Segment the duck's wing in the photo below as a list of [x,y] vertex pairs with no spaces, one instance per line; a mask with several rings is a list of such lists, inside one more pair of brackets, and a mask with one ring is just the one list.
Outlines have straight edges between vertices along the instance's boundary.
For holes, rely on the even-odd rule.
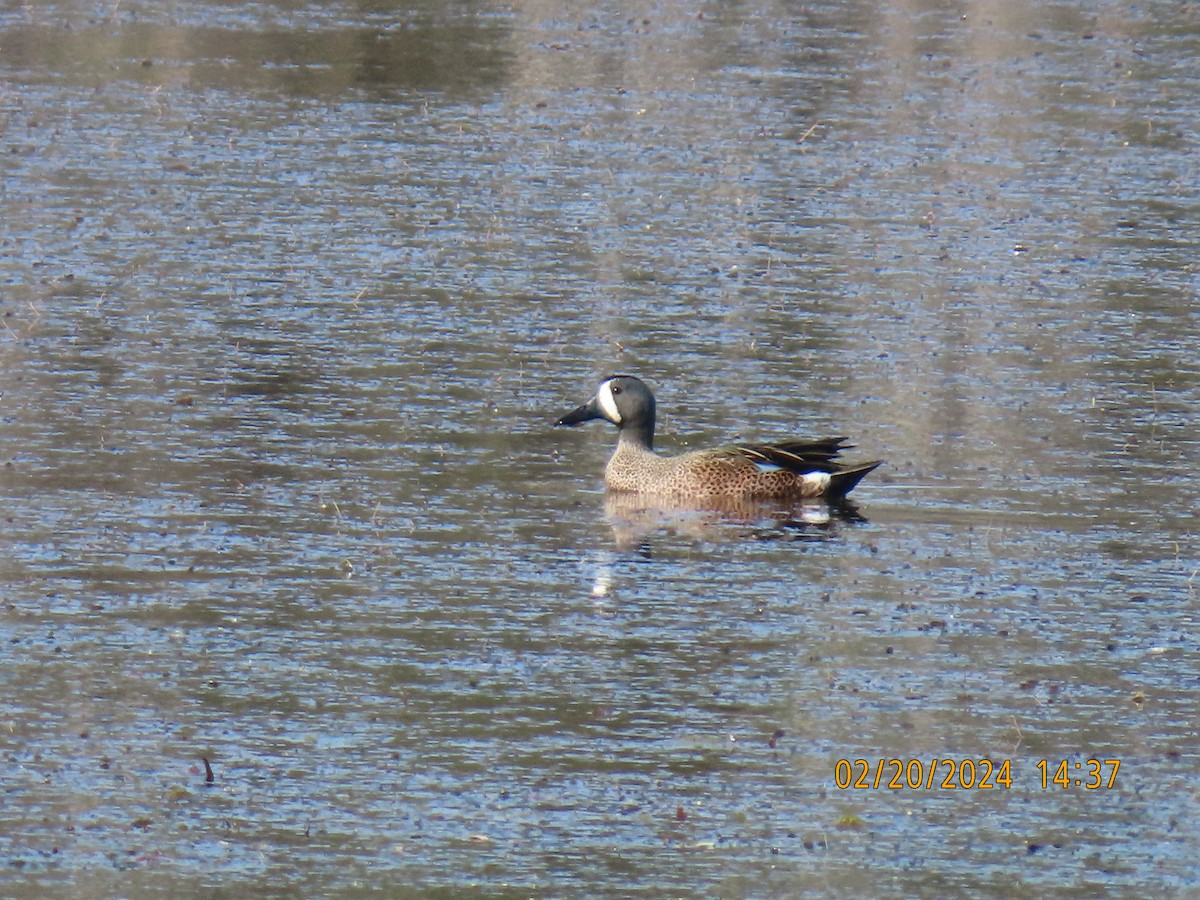
[[842,450],[851,448],[845,437],[833,437],[816,440],[802,441],[788,441],[771,444],[756,444],[738,445],[727,448],[728,452],[750,460],[761,468],[769,467],[783,469],[800,474],[810,473],[816,471],[834,474],[844,469],[836,461]]

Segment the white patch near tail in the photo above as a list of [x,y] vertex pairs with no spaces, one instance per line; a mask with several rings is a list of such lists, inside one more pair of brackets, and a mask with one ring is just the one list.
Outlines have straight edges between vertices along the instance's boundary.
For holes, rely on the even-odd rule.
[[801,478],[804,482],[814,488],[816,493],[824,492],[830,485],[831,477],[828,473],[817,471],[805,473]]
[[600,409],[607,419],[614,424],[619,425],[622,423],[622,418],[617,408],[615,398],[612,392],[611,381],[605,381],[599,388],[597,396],[597,401]]

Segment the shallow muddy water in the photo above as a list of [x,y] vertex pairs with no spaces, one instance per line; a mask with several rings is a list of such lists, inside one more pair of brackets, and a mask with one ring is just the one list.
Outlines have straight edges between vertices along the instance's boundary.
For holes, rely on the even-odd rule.
[[[5,895],[874,896],[1184,895],[1200,891],[1196,508],[1200,223],[1200,12],[1188,5],[886,3],[577,5],[129,2],[0,6],[0,753],[0,881]],[[640,374],[657,390],[661,450],[794,436],[851,435],[855,458],[888,460],[855,491],[855,515],[707,515],[606,503],[600,476],[616,436],[604,423],[569,431],[551,425],[616,370]],[[1006,770],[1011,784],[980,788],[960,761]],[[895,758],[921,787],[892,787]]]

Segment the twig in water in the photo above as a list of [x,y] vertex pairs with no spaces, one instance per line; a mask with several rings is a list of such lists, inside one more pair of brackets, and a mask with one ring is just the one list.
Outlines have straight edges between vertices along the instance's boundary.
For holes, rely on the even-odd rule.
[[813,123],[804,134],[798,139],[797,144],[802,144],[807,138],[813,134],[815,130],[819,127],[819,123]]

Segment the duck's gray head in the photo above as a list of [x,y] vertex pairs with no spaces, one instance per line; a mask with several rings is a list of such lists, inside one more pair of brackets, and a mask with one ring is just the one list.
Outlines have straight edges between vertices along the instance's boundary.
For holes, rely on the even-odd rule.
[[595,396],[590,401],[558,419],[555,424],[559,426],[572,426],[597,418],[606,420],[620,428],[622,439],[632,440],[648,448],[652,445],[656,411],[655,399],[646,384],[636,377],[627,375],[615,375],[602,381]]

